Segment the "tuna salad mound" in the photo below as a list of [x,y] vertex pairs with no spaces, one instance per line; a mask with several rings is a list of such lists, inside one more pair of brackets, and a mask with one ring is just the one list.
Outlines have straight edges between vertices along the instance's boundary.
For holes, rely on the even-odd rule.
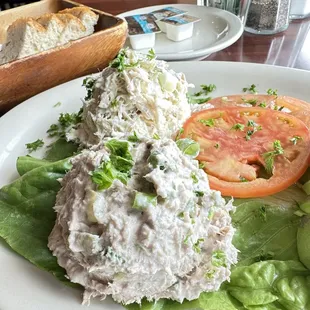
[[156,60],[152,51],[147,55],[140,54],[130,50],[122,50],[109,67],[102,71],[97,79],[88,78],[83,81],[88,91],[83,108],[82,123],[78,126],[78,130],[72,134],[71,139],[77,139],[85,146],[89,147],[100,144],[102,140],[112,137],[117,138],[125,138],[134,134],[139,137],[148,138],[158,137],[163,138],[171,138],[190,115],[190,106],[187,99],[188,84],[183,73],[177,73],[170,69],[166,62]]
[[105,143],[104,147],[97,151],[85,150],[72,160],[73,167],[62,180],[62,188],[58,194],[55,209],[57,213],[57,220],[49,238],[48,246],[57,258],[59,265],[65,268],[69,279],[84,286],[84,302],[88,302],[91,297],[99,297],[103,299],[110,294],[115,301],[125,304],[136,302],[140,303],[142,299],[155,300],[162,298],[168,298],[179,301],[197,299],[202,291],[217,291],[223,281],[229,280],[231,265],[237,262],[237,251],[231,242],[234,233],[229,212],[233,207],[231,202],[225,203],[219,192],[210,189],[206,173],[198,167],[198,163],[180,150],[175,142],[169,139],[159,140],[151,140],[134,144],[113,139]]

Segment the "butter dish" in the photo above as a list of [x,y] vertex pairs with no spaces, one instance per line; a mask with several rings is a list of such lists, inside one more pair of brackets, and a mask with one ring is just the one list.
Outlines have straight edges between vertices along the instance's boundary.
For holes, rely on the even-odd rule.
[[133,49],[138,50],[136,49],[152,48],[155,44],[155,34],[161,32],[159,27],[156,23],[155,18],[152,14],[139,14],[125,17],[128,24],[128,34],[131,45]]
[[183,15],[183,14],[187,13],[186,11],[179,9],[178,8],[169,6],[155,11],[151,12],[154,16],[157,24],[162,32],[165,33],[166,33],[166,24],[161,21],[163,19],[171,17]]
[[171,40],[176,42],[185,40],[186,39],[191,38],[193,34],[194,24],[195,23],[199,21],[200,21],[200,19],[193,16],[187,15],[184,15],[180,16],[176,16],[168,18],[161,20],[166,26],[167,34],[167,38]]

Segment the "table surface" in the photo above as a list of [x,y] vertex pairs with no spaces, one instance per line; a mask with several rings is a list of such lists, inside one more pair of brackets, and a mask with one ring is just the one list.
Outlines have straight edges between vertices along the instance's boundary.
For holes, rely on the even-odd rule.
[[[281,33],[274,35],[255,35],[244,32],[241,38],[231,46],[223,50],[209,56],[204,60],[225,61],[234,61],[247,62],[262,63],[302,69],[310,70],[310,18],[302,20],[297,20],[292,22],[287,30]],[[177,1],[169,0],[76,0],[79,2],[87,5],[110,13],[115,14],[142,7],[160,4],[181,3],[190,3],[195,4],[196,0],[181,0]]]

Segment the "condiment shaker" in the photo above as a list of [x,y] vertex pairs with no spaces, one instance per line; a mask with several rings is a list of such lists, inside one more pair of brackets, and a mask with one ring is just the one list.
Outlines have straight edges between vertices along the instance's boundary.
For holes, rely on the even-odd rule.
[[304,19],[302,18],[310,17],[310,0],[291,0],[290,13],[290,19]]
[[249,10],[245,28],[245,31],[256,34],[267,34],[265,35],[274,34],[286,30],[289,24],[289,13],[291,0],[252,0]]

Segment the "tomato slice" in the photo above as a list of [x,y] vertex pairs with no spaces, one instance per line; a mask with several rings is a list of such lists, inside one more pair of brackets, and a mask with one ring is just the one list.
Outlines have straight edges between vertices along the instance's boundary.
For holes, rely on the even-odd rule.
[[[214,108],[238,106],[243,107],[261,107],[268,108],[274,110],[280,110],[287,113],[293,113],[303,111],[310,111],[310,104],[302,100],[295,98],[287,96],[262,95],[260,94],[257,95],[253,94],[245,94],[243,95],[234,95],[223,97],[219,97],[212,99],[207,103],[211,104]],[[303,118],[303,115],[297,113],[296,117],[309,122],[307,123],[310,127],[310,123],[307,119]]]
[[[185,123],[182,138],[187,137],[197,141],[200,145],[200,152],[197,159],[204,164],[204,169],[208,175],[211,188],[221,191],[223,195],[245,198],[271,195],[285,189],[297,181],[307,168],[310,152],[310,135],[307,126],[300,120],[292,115],[269,109],[254,107],[227,107],[204,110],[193,114]],[[277,153],[276,143],[280,143],[282,151]],[[274,159],[270,163],[270,157]],[[270,172],[266,176],[266,170]]]

